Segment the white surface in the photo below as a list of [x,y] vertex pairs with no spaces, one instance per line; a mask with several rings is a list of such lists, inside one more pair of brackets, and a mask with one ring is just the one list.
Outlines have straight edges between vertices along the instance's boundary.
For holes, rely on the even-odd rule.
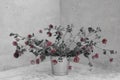
[[2,72],[0,72],[0,80],[119,80],[120,78],[120,73],[107,71],[105,70],[98,69],[93,67],[91,71],[91,68],[89,67],[81,64],[71,63],[71,64],[73,67],[73,69],[69,71],[69,74],[64,76],[55,76],[51,74],[51,67],[50,62],[44,62],[38,65],[33,65],[25,67],[21,67],[21,68],[14,69]]

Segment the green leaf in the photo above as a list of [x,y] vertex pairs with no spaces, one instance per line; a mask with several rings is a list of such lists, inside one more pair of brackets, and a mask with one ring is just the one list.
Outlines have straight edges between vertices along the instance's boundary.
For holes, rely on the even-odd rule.
[[38,56],[38,53],[37,52],[33,52],[34,55],[37,56]]
[[81,46],[81,42],[77,42],[77,44],[76,42],[77,46],[81,47],[79,46]]
[[17,36],[17,35],[13,37],[15,38],[19,37]]
[[85,52],[84,55],[87,59],[88,57],[90,54],[91,53]]
[[10,33],[9,37],[10,36],[13,36],[14,34],[15,33]]
[[105,51],[107,50],[103,50],[103,53],[105,56],[107,52]]

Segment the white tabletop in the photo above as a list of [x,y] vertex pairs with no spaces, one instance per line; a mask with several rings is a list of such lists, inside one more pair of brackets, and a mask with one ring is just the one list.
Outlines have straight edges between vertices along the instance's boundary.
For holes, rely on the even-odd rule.
[[24,67],[22,67],[14,69],[1,72],[0,73],[0,80],[119,80],[120,78],[120,73],[110,72],[108,72],[104,70],[94,68],[90,68],[89,66],[81,64],[71,63],[72,67],[72,70],[69,70],[69,74],[64,76],[56,76],[51,74],[51,67],[50,62],[42,62],[41,64],[37,65],[32,65]]

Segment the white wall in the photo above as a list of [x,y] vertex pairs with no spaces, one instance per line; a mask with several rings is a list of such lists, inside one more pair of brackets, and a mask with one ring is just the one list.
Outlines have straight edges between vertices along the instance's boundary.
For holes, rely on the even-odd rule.
[[59,0],[0,0],[0,70],[1,70],[13,67],[20,66],[25,64],[29,64],[29,62],[33,57],[34,59],[34,55],[24,55],[18,59],[15,59],[13,56],[14,50],[15,52],[15,46],[14,48],[12,44],[13,38],[8,36],[12,32],[14,32],[24,36],[34,32],[36,33],[40,30],[39,29],[46,27],[50,24],[53,24],[58,25],[59,23],[60,11],[59,4]]
[[[119,51],[120,53],[120,36],[119,38],[120,32],[120,0],[62,0],[62,7],[61,5],[62,9],[61,8],[62,12],[62,16],[61,20],[63,25],[70,24],[74,24],[75,27],[78,28],[82,26],[87,27],[94,26],[92,27],[98,26],[102,28],[102,36],[107,38],[108,39],[108,43],[106,47],[112,49],[114,49],[118,51],[118,55],[114,56],[113,57],[117,58],[114,63],[112,63],[112,67],[115,63],[116,64],[115,66],[119,64],[120,60],[119,57],[120,59]],[[97,67],[101,65],[104,66],[103,68],[110,66],[111,66],[110,62],[105,61],[109,58],[101,56],[103,57],[102,58],[99,62],[99,60],[94,62],[94,64],[95,62]],[[102,62],[101,60],[103,60],[103,64]]]

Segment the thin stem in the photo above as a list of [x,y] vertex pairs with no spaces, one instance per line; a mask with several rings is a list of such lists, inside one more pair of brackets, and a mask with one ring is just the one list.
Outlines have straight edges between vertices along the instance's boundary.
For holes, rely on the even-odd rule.
[[102,50],[111,51],[108,49],[104,49],[99,47],[95,45],[95,47],[100,49]]

